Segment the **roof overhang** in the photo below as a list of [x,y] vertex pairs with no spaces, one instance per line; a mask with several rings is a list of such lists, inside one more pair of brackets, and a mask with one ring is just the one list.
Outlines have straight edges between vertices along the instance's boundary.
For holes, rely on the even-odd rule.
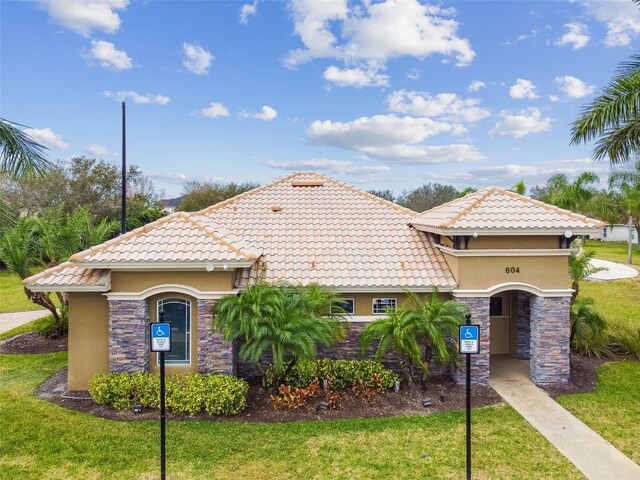
[[222,262],[218,261],[212,262],[87,262],[79,261],[74,263],[80,268],[109,269],[113,271],[139,271],[162,270],[198,271],[199,270],[213,271],[220,270],[225,271],[240,268],[247,268],[253,265],[256,260],[236,261]]
[[599,234],[602,227],[578,228],[567,227],[565,228],[543,228],[537,229],[533,228],[503,229],[499,228],[491,229],[450,229],[430,226],[413,223],[412,226],[417,230],[447,236],[552,236],[569,234],[569,236]]
[[577,249],[493,249],[471,250],[459,250],[449,247],[441,245],[435,245],[439,250],[446,254],[457,257],[538,257],[561,256],[569,256],[580,251]]
[[62,292],[66,293],[79,292],[107,292],[111,290],[111,276],[109,271],[105,276],[103,284],[81,285],[66,285],[62,284],[56,285],[49,285],[45,284],[33,285],[25,284],[25,287],[34,292]]

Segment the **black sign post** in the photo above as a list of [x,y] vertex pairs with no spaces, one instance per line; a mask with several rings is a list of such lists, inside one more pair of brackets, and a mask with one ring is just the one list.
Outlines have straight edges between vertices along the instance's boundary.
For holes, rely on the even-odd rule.
[[[166,428],[165,389],[165,352],[171,351],[171,325],[168,323],[160,322],[160,323],[150,323],[151,336],[151,350],[159,353],[160,373],[160,452],[161,474],[161,480],[165,480],[166,476]],[[164,318],[164,311],[160,310],[160,317],[162,321]]]
[[471,387],[471,354],[479,354],[479,325],[471,325],[471,313],[466,313],[466,324],[459,327],[459,353],[466,355],[466,476],[467,480],[471,480]]

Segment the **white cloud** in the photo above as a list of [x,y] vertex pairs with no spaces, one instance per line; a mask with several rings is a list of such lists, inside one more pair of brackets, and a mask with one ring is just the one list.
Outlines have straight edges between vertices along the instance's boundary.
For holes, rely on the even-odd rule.
[[251,4],[245,4],[241,7],[240,12],[240,23],[247,26],[249,17],[255,15],[257,11],[257,0],[253,0],[255,1]]
[[203,108],[198,111],[203,116],[211,118],[224,117],[229,116],[229,111],[223,104],[219,102],[211,102],[208,107]]
[[85,151],[91,155],[98,157],[113,156],[118,156],[118,153],[110,151],[107,147],[101,145],[95,144],[89,144],[85,147]]
[[60,135],[55,133],[49,128],[38,129],[36,128],[27,128],[22,131],[37,142],[46,147],[54,149],[64,150],[69,148],[69,145],[63,141]]
[[389,161],[400,164],[412,164],[416,165],[469,162],[482,160],[487,158],[472,146],[467,144],[451,144],[440,146],[414,145],[395,145],[388,147],[376,147],[374,146],[363,149],[367,156],[382,161]]
[[91,44],[92,46],[90,52],[84,56],[88,59],[97,60],[103,68],[119,71],[131,69],[133,66],[132,61],[125,51],[117,50],[113,43],[100,40],[92,40]]
[[476,55],[468,40],[458,35],[459,22],[452,18],[456,9],[423,4],[416,0],[389,0],[377,3],[371,2],[349,5],[347,0],[293,0],[292,5],[295,32],[299,35],[304,47],[289,52],[284,60],[286,66],[293,67],[318,58],[333,58],[343,60],[347,66],[366,65],[365,70],[383,68],[389,59],[405,56],[412,56],[421,59],[436,53],[448,58],[453,57],[458,66],[468,65]]
[[38,2],[40,7],[47,11],[52,21],[57,24],[61,25],[83,36],[89,36],[93,30],[100,30],[109,33],[113,33],[117,32],[121,24],[121,19],[116,11],[126,9],[129,3],[129,0],[42,0]]
[[419,70],[414,68],[415,69],[411,69],[407,74],[407,78],[411,79],[412,80],[416,80],[420,79],[421,75],[420,71]]
[[476,99],[463,99],[459,97],[454,93],[441,93],[434,96],[425,93],[403,90],[399,90],[390,94],[386,100],[390,110],[401,113],[424,117],[439,118],[443,120],[467,123],[473,123],[489,116],[490,112],[486,109],[479,107],[480,100]]
[[504,45],[513,45],[520,42],[536,37],[540,32],[540,29],[536,27],[536,28],[531,29],[530,32],[525,33],[518,36],[515,40],[507,41],[503,42]]
[[264,105],[259,113],[252,113],[244,111],[240,113],[241,118],[250,118],[259,119],[265,121],[269,121],[275,119],[279,113],[275,109],[268,105]]
[[444,133],[459,133],[457,127],[445,122],[440,122],[427,118],[399,117],[395,115],[378,115],[371,117],[362,117],[350,122],[314,121],[307,129],[307,136],[313,143],[321,143],[351,150],[365,151],[366,148],[373,146],[380,147],[398,144],[414,144],[422,141],[429,137]]
[[573,50],[577,50],[586,46],[590,39],[588,28],[585,24],[578,22],[564,24],[564,26],[568,31],[559,39],[554,43],[559,46],[566,46],[571,45]]
[[298,161],[277,161],[269,160],[264,163],[271,168],[296,171],[307,170],[314,170],[329,171],[336,174],[353,175],[368,175],[382,173],[388,171],[389,167],[383,165],[371,166],[362,166],[354,165],[353,162],[327,159],[310,159]]
[[125,101],[128,97],[136,104],[154,104],[165,105],[171,101],[169,97],[161,95],[145,94],[146,95],[140,94],[134,91],[124,91],[112,92],[108,90],[103,92],[103,96],[116,99],[120,101]]
[[516,83],[510,87],[509,93],[512,98],[517,99],[533,99],[538,98],[536,91],[536,87],[531,81],[524,79],[517,79]]
[[595,86],[587,84],[587,83],[575,77],[566,75],[568,76],[555,77],[555,81],[559,86],[560,90],[567,96],[571,98],[581,98],[595,92]]
[[486,88],[486,84],[484,82],[477,80],[473,80],[468,87],[468,91],[470,92],[474,92],[478,91],[483,88]]
[[342,87],[347,86],[353,86],[359,88],[367,86],[384,86],[388,85],[389,76],[378,74],[376,70],[370,69],[366,70],[361,68],[349,68],[341,69],[335,66],[330,66],[324,71],[324,79]]
[[488,132],[492,136],[511,136],[515,138],[519,138],[531,134],[550,130],[553,120],[548,117],[544,117],[540,109],[535,107],[533,107],[520,111],[517,115],[512,115],[506,111],[501,112],[501,121],[497,122],[493,128]]
[[604,40],[605,46],[625,46],[629,44],[633,38],[637,37],[640,32],[640,10],[635,4],[630,1],[592,0],[580,1],[589,16],[602,23],[607,27],[607,34]]
[[559,101],[560,100],[558,96],[556,95],[549,95],[549,100],[554,103]]
[[183,53],[185,57],[183,60],[183,66],[192,73],[199,75],[206,75],[208,72],[214,58],[212,54],[199,45],[187,43],[183,43]]

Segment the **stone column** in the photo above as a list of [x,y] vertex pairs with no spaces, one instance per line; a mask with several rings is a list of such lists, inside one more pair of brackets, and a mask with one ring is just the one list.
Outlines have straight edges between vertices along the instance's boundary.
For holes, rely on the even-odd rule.
[[570,297],[542,297],[532,296],[531,301],[531,331],[530,362],[530,375],[533,382],[537,385],[556,385],[568,383],[570,374],[570,350],[569,346],[570,328]]
[[109,300],[109,372],[127,372],[148,371],[149,363],[149,309],[147,300]]
[[516,291],[517,299],[517,357],[521,359],[530,359],[530,330],[531,326],[530,319],[530,302],[531,296],[528,292],[520,291]]
[[[464,297],[458,298],[454,296],[453,299],[469,307],[472,315],[471,323],[479,325],[480,345],[480,353],[471,357],[472,383],[483,385],[488,385],[490,368],[490,316],[489,297]],[[464,354],[460,365],[452,375],[456,383],[463,384],[466,380],[466,360]]]
[[226,342],[221,333],[212,331],[213,309],[217,300],[205,299],[197,299],[198,317],[198,329],[197,366],[199,373],[213,373],[236,374],[236,365],[234,361],[234,355],[232,342]]

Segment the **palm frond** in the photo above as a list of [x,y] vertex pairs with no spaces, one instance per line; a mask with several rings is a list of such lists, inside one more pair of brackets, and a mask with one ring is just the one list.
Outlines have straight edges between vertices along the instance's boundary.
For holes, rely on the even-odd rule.
[[16,124],[0,118],[0,171],[5,172],[13,179],[31,175],[44,175],[49,169],[52,166],[45,156],[46,147],[36,142],[18,127],[23,125]]

